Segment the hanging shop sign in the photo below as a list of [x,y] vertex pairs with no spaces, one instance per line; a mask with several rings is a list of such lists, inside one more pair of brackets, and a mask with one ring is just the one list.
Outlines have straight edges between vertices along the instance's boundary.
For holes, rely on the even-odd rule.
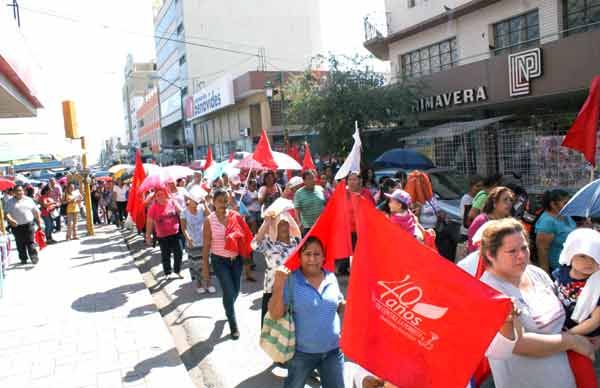
[[413,112],[424,112],[450,108],[456,106],[458,106],[486,101],[488,97],[486,89],[483,85],[476,88],[465,89],[448,92],[438,95],[425,97],[418,100],[412,107]]
[[218,110],[235,103],[233,83],[233,78],[231,74],[225,76],[212,82],[198,92],[194,94],[189,111],[191,107],[191,114],[186,115],[188,120],[192,120]]
[[541,48],[536,48],[509,55],[508,58],[509,85],[509,93],[511,97],[515,97],[525,95],[529,95],[531,92],[531,80],[540,77],[543,71],[542,66],[542,57]]

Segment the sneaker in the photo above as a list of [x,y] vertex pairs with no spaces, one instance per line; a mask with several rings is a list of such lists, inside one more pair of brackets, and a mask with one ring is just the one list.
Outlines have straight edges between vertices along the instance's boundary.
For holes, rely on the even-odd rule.
[[39,260],[38,256],[37,255],[35,256],[31,256],[30,259],[33,264],[38,264]]
[[164,276],[165,279],[168,280],[172,278],[171,273],[165,273]]
[[209,286],[207,289],[208,293],[212,294],[216,293],[216,288],[213,286]]
[[174,274],[176,278],[181,279],[185,278],[182,276],[184,275],[182,275],[178,272],[177,272]]
[[196,288],[195,292],[200,295],[204,294],[208,291],[205,288],[201,287],[200,288]]
[[235,330],[237,331],[232,332],[231,334],[231,338],[234,340],[238,340],[240,338],[240,334],[239,331]]

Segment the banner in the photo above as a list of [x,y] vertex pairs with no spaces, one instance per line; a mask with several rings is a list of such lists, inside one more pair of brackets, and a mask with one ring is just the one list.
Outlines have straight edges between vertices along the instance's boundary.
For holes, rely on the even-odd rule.
[[342,348],[346,356],[353,360],[378,377],[403,388],[441,388],[466,386],[489,345],[511,310],[511,301],[427,248],[406,232],[392,223],[382,214],[364,200],[357,205],[358,225],[358,242],[353,260],[342,332]]

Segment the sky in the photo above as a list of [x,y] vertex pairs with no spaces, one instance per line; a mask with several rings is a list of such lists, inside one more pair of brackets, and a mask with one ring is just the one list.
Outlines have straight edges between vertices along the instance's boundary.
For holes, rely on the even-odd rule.
[[[79,153],[79,142],[64,140],[64,134],[61,101],[69,99],[75,101],[80,134],[85,134],[89,152],[88,160],[93,163],[99,156],[104,140],[111,136],[126,137],[122,95],[125,62],[129,52],[137,63],[154,59],[152,0],[105,0],[101,1],[53,0],[20,0],[21,12],[21,30],[39,67],[36,81],[44,108],[39,110],[36,118],[0,119],[0,132],[27,132],[31,135],[0,136],[0,152],[6,154],[9,149],[16,156],[37,153],[54,153],[65,156]],[[368,14],[383,14],[383,0],[321,0],[321,15],[323,51],[339,54],[369,54],[361,45],[364,39],[363,17]],[[386,65],[380,62],[379,68],[384,70]]]

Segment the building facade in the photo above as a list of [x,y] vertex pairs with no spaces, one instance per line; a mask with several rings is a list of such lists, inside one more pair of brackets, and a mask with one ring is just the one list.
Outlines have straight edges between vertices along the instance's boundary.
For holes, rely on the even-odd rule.
[[418,121],[417,128],[411,128],[412,136],[402,136],[401,130],[397,133],[402,145],[418,149],[432,157],[437,166],[454,168],[465,174],[513,173],[518,175],[531,190],[542,190],[549,187],[577,187],[589,179],[590,168],[578,153],[560,147],[562,140],[586,97],[592,78],[599,74],[600,52],[600,3],[589,1],[534,0],[530,1],[504,0],[458,0],[453,2],[412,0],[396,1],[388,0],[387,5],[387,31],[378,31],[365,20],[366,38],[365,47],[379,58],[391,62],[395,83],[405,78],[417,78],[423,81],[422,97],[412,106]]
[[140,147],[144,158],[151,157],[159,161],[160,155],[161,138],[160,123],[160,114],[159,109],[157,89],[155,87],[146,95],[145,100],[136,113],[137,124]]
[[43,108],[36,85],[36,79],[37,65],[28,48],[28,44],[19,29],[18,6],[15,2],[8,5],[3,4],[0,10],[0,118],[36,117],[38,109]]
[[153,62],[134,62],[131,53],[127,58],[126,66],[124,71],[125,79],[122,92],[123,96],[124,120],[127,131],[126,139],[129,146],[133,148],[140,148],[139,126],[138,125],[137,112],[145,102],[147,97],[156,87],[156,64]]
[[[268,0],[254,0],[242,1],[226,0],[215,2],[188,0],[165,0],[155,10],[155,27],[159,96],[163,149],[182,150],[188,158],[194,155],[199,158],[202,148],[197,129],[192,126],[191,120],[186,120],[183,111],[184,101],[205,89],[208,85],[229,74],[234,79],[251,71],[261,71],[285,69],[300,71],[306,69],[312,57],[321,50],[320,20],[318,0],[307,0],[300,2]],[[224,133],[216,136],[225,139],[229,134]]]

